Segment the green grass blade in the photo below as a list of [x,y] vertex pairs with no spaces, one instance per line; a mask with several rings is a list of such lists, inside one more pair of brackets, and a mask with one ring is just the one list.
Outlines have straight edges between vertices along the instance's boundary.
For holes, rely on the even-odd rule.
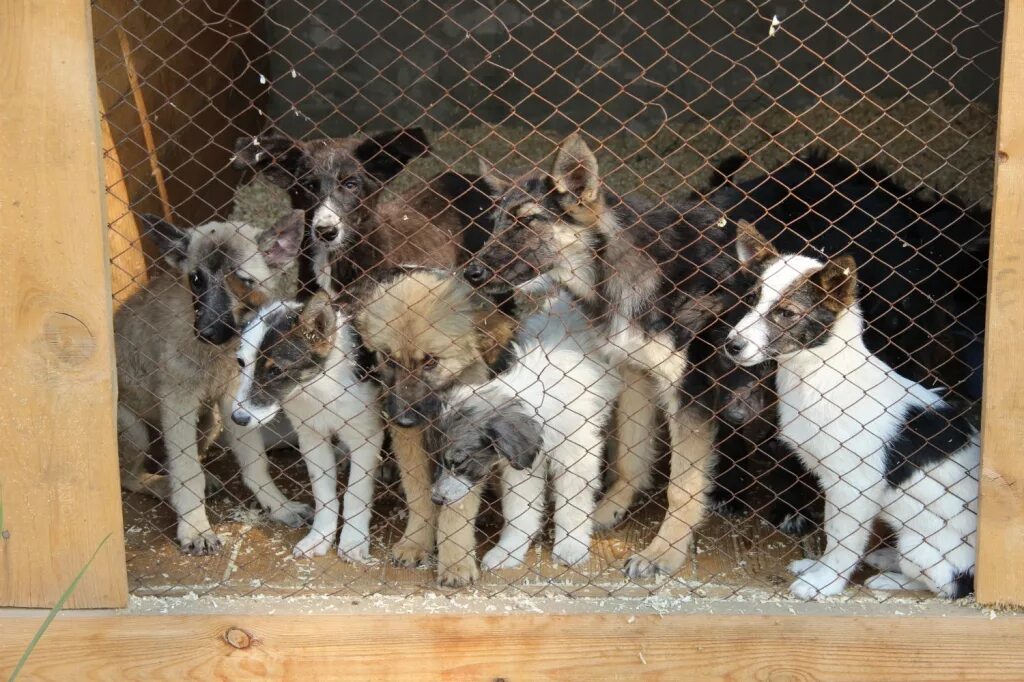
[[109,533],[99,544],[89,559],[54,605],[28,645],[10,676],[9,682],[14,682],[32,652],[50,625],[62,608],[64,604],[73,592],[97,555],[111,535]]

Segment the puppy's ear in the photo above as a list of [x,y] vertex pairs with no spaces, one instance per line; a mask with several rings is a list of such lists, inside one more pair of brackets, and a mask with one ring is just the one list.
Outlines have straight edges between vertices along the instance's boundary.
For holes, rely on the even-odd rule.
[[310,166],[309,153],[305,143],[298,141],[279,132],[272,130],[255,137],[240,137],[236,141],[231,167],[242,170],[247,169],[262,173],[273,183],[285,189],[289,189],[297,179],[308,171]]
[[582,204],[591,204],[596,202],[599,196],[599,180],[597,158],[579,134],[572,134],[559,148],[551,173],[557,189],[575,195]]
[[143,225],[143,235],[151,240],[156,246],[160,254],[169,265],[177,269],[181,269],[186,261],[190,237],[189,233],[154,214],[142,214],[140,218]]
[[479,155],[477,159],[480,176],[489,194],[493,197],[499,197],[506,193],[510,188],[512,183],[508,178],[494,167],[488,161]]
[[336,313],[332,305],[330,295],[321,289],[305,304],[300,315],[300,323],[304,337],[309,341],[315,353],[319,355],[327,355],[333,345],[336,332],[337,322]]
[[416,127],[385,132],[373,136],[358,144],[354,151],[354,156],[362,165],[365,171],[382,183],[386,183],[403,170],[409,161],[422,155],[430,150],[430,144],[422,128]]
[[543,445],[543,438],[540,426],[535,419],[514,410],[503,410],[494,414],[485,427],[485,432],[496,452],[507,459],[513,468],[523,470],[532,466]]
[[739,261],[750,268],[779,256],[769,240],[762,235],[753,224],[741,218],[737,224],[736,248]]
[[825,296],[824,301],[825,305],[834,311],[851,306],[856,300],[857,267],[855,259],[849,255],[845,255],[827,263],[822,269],[813,274],[811,278],[820,288]]
[[292,263],[298,255],[301,245],[304,227],[304,212],[298,209],[289,211],[276,222],[274,226],[266,230],[261,236],[259,246],[268,264],[273,267],[282,268]]

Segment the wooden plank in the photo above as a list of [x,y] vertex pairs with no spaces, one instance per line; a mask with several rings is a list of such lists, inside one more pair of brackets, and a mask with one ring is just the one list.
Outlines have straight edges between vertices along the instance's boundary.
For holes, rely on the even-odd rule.
[[1003,49],[997,157],[986,340],[979,548],[977,571],[977,598],[983,603],[1024,605],[1024,459],[1019,450],[1024,437],[1024,357],[1020,352],[1019,337],[1024,325],[1024,235],[1024,117],[1024,9],[1021,3],[1009,2],[1005,6],[1006,13]]
[[116,448],[115,394],[108,253],[106,247],[98,115],[88,2],[0,2],[0,79],[4,84],[4,101],[0,117],[3,161],[0,165],[0,264],[0,373],[3,377],[0,399],[0,469],[5,527],[0,546],[0,605],[47,606],[53,604],[106,535],[112,536],[69,601],[71,607],[115,606],[126,603],[127,593]]
[[[241,679],[452,680],[632,680],[687,680],[720,679],[870,681],[1024,680],[1024,617],[940,617],[756,616],[587,614],[565,615],[489,615],[89,616],[63,615],[55,621],[31,657],[23,676],[32,680]],[[39,622],[35,618],[0,620],[0,676],[8,671]]]
[[147,282],[146,263],[138,223],[131,210],[122,168],[108,123],[101,115],[101,126],[103,142],[104,170],[108,227],[107,233],[111,264],[111,287],[115,306],[124,301]]

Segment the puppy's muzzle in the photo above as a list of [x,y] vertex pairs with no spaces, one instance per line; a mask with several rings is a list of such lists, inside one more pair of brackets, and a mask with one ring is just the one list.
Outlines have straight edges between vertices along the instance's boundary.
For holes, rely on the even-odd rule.
[[492,271],[480,262],[475,260],[466,265],[463,271],[463,276],[471,285],[478,286],[488,281],[492,275]]
[[334,242],[338,237],[340,233],[340,229],[336,226],[324,226],[316,228],[315,232],[319,240],[330,243]]

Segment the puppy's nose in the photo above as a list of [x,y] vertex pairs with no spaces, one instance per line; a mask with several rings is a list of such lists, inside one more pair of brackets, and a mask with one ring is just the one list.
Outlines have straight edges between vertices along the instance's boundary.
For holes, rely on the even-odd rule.
[[464,278],[470,283],[476,285],[481,284],[487,280],[490,276],[490,270],[478,261],[474,260],[465,267],[463,274]]
[[432,503],[438,506],[443,506],[445,503],[445,497],[439,493],[433,492],[431,497]]
[[745,340],[737,336],[728,339],[725,347],[726,353],[734,358],[739,355],[747,344]]
[[327,227],[321,227],[316,229],[317,236],[323,241],[332,242],[339,236],[339,230],[337,227],[329,226]]
[[406,428],[416,426],[419,422],[419,418],[416,412],[412,410],[406,410],[395,417],[394,421],[398,426]]
[[252,416],[246,411],[241,408],[233,410],[231,417],[235,423],[241,426],[248,426],[252,420]]

